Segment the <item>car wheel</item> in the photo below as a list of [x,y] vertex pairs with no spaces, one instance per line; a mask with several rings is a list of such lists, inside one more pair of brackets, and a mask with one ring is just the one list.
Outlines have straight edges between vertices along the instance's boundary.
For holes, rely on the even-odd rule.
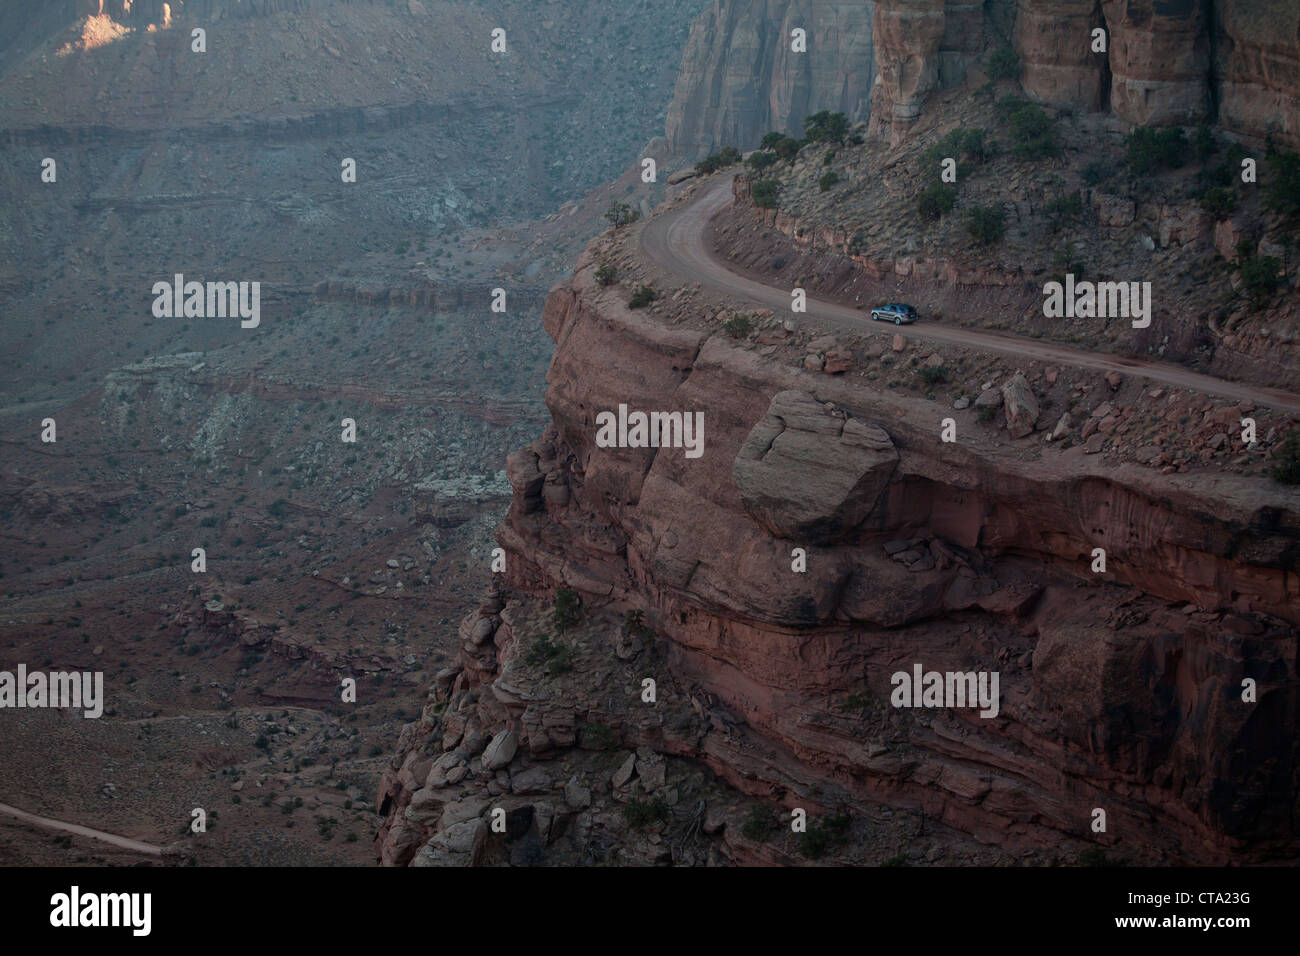
[[901,317],[896,316],[894,319],[894,324],[897,325],[901,325]]

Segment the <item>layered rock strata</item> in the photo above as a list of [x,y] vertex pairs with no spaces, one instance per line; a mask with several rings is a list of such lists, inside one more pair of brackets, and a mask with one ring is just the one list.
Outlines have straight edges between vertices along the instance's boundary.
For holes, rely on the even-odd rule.
[[[540,439],[508,459],[514,502],[496,537],[507,553],[509,587],[542,595],[568,587],[590,604],[637,608],[665,642],[664,675],[730,716],[676,747],[743,792],[792,805],[863,812],[882,804],[923,814],[987,843],[1043,860],[1071,841],[1091,840],[1136,860],[1195,862],[1257,861],[1295,853],[1296,624],[1300,622],[1300,506],[1253,479],[1164,476],[1067,453],[1051,462],[1027,460],[1015,445],[939,441],[939,408],[843,379],[774,364],[727,337],[626,309],[621,290],[598,287],[590,254],[571,281],[551,291],[543,320],[557,344],[547,399],[553,424]],[[705,413],[705,452],[693,460],[679,448],[603,448],[595,445],[596,415],[623,403],[634,409]],[[999,674],[997,716],[962,707],[893,708],[893,675],[919,664],[926,670]],[[509,655],[482,642],[474,681],[449,673],[447,701],[509,698]],[[482,731],[512,730],[524,746],[552,734],[523,704]],[[1017,417],[1037,414],[1031,403],[1011,394]],[[1090,832],[1097,808],[1107,812],[1107,832]],[[1106,572],[1092,572],[1095,548],[1106,549]],[[410,790],[389,786],[388,801],[411,799]]]

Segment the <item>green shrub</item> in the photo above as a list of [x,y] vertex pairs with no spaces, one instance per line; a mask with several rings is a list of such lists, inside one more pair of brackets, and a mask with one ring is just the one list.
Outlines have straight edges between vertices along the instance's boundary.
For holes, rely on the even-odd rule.
[[1096,186],[1113,176],[1114,170],[1107,162],[1100,160],[1094,160],[1084,167],[1081,174],[1085,184],[1089,186]]
[[603,215],[606,220],[616,227],[626,225],[636,221],[639,217],[639,210],[627,203],[614,201]]
[[1076,192],[1060,195],[1048,203],[1044,210],[1053,232],[1059,232],[1065,225],[1078,219],[1082,214],[1082,196]]
[[1287,485],[1300,485],[1300,431],[1292,430],[1280,445],[1277,452],[1274,456],[1274,462],[1271,473],[1274,480]]
[[939,184],[928,187],[918,195],[918,211],[922,218],[928,220],[937,220],[952,210],[956,202],[957,190],[955,186],[944,184]]
[[548,636],[544,635],[534,641],[525,655],[524,662],[531,667],[545,667],[548,673],[553,676],[573,670],[573,652],[568,646],[553,640]]
[[1017,80],[1020,75],[1020,62],[1014,47],[1006,45],[994,51],[988,61],[985,72],[991,80]]
[[1239,272],[1248,299],[1253,310],[1266,304],[1282,278],[1281,263],[1276,257],[1255,255],[1251,252],[1249,240],[1245,240],[1238,245],[1238,255],[1233,267]]
[[633,291],[628,303],[629,309],[637,309],[648,305],[658,297],[654,290],[647,286],[642,284],[637,286]]
[[1200,205],[1218,221],[1226,220],[1234,210],[1237,199],[1235,192],[1231,188],[1213,187],[1206,190],[1200,198]]
[[617,743],[617,738],[613,729],[603,724],[595,722],[590,722],[583,725],[580,731],[580,736],[583,746],[598,750],[608,750]]
[[761,804],[757,804],[751,807],[741,828],[743,835],[750,840],[765,841],[780,830],[780,824],[769,807]]
[[747,316],[740,314],[733,314],[724,324],[723,328],[732,338],[739,339],[744,338],[749,335],[752,329],[752,322]]
[[706,175],[728,166],[733,165],[741,160],[741,153],[734,147],[728,146],[698,162],[695,167],[696,175]]
[[751,185],[751,196],[755,205],[761,208],[777,208],[777,196],[780,190],[780,182],[773,180],[759,180]]
[[968,211],[966,224],[967,232],[974,240],[983,245],[990,245],[1001,241],[1005,233],[1005,212],[1001,206],[978,206]]
[[670,808],[666,802],[660,798],[645,799],[633,797],[623,808],[623,815],[628,824],[635,829],[644,829],[658,822],[666,822],[670,817]]
[[624,616],[623,629],[624,633],[640,637],[649,637],[654,635],[654,631],[646,624],[643,611],[638,609],[627,611]]
[[919,371],[920,377],[926,384],[931,386],[944,383],[949,380],[949,369],[945,366],[924,366]]
[[1146,127],[1140,127],[1133,130],[1126,140],[1128,168],[1132,175],[1145,175],[1164,169],[1176,169],[1181,167],[1187,158],[1188,146],[1184,131],[1180,128],[1157,129]]
[[552,613],[552,621],[557,630],[565,631],[581,622],[581,604],[579,596],[572,590],[561,588],[556,591],[555,603]]
[[804,833],[799,835],[798,844],[801,854],[810,859],[819,859],[830,849],[846,844],[849,840],[851,827],[851,818],[847,815],[835,815],[828,817],[822,824],[812,823]]
[[804,123],[806,140],[810,142],[826,142],[838,144],[842,144],[848,129],[848,122],[844,113],[832,113],[826,109],[805,117]]
[[745,161],[746,166],[757,173],[762,171],[775,164],[778,160],[776,153],[769,151],[755,151],[748,156]]
[[[1268,163],[1269,176],[1264,185],[1265,203],[1270,210],[1288,219],[1292,219],[1300,215],[1300,156],[1290,152],[1281,152],[1269,158]],[[1234,166],[1240,170],[1240,159]]]
[[839,182],[839,176],[833,171],[828,171],[820,177],[819,182],[820,192],[828,192],[835,184]]
[[595,273],[595,277],[598,283],[602,286],[608,286],[614,283],[617,279],[617,269],[612,263],[602,263]]
[[1056,156],[1060,151],[1053,120],[1042,108],[1020,97],[1008,96],[997,101],[995,112],[998,118],[1007,128],[1013,143],[1013,151],[1019,158],[1032,160]]
[[[987,138],[987,131],[981,128],[954,129],[937,142],[926,149],[921,155],[921,159],[925,175],[938,174],[943,160],[948,158],[969,160],[977,164],[984,162],[992,153],[992,144]],[[959,167],[958,178],[964,178],[970,171]]]
[[783,136],[773,144],[772,148],[778,157],[788,162],[793,163],[805,142],[787,136]]

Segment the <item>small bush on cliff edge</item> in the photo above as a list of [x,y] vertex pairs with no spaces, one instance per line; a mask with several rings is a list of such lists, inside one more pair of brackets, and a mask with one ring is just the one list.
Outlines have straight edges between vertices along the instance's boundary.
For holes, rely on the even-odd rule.
[[649,287],[645,285],[638,285],[634,290],[629,300],[628,305],[629,309],[637,309],[648,305],[657,298],[657,294]]
[[757,804],[751,807],[741,828],[743,834],[746,838],[757,841],[766,841],[781,829],[781,824],[776,818],[771,808],[762,804]]
[[811,823],[805,832],[799,836],[798,843],[800,853],[808,859],[819,859],[828,851],[848,843],[851,832],[851,817],[846,814],[838,814],[827,817],[823,824]]
[[633,797],[623,808],[623,815],[628,824],[635,829],[641,830],[657,822],[666,822],[670,817],[670,806],[662,799],[657,797],[650,799],[644,799]]
[[923,220],[936,221],[954,208],[957,196],[957,190],[955,186],[944,184],[937,184],[927,188],[918,195],[918,211]]
[[1258,310],[1268,303],[1282,279],[1281,263],[1276,257],[1255,255],[1250,240],[1244,240],[1238,244],[1237,256],[1232,265],[1239,272],[1247,298],[1252,309]]
[[752,329],[752,322],[748,317],[741,314],[734,314],[725,322],[723,328],[731,338],[739,339],[747,337]]
[[1007,45],[994,51],[990,57],[986,69],[986,73],[990,80],[1018,80],[1020,75],[1020,63],[1014,47]]
[[552,621],[557,630],[564,631],[578,624],[581,619],[580,600],[576,592],[565,588],[557,589],[554,608],[552,614]]
[[777,208],[777,196],[780,190],[780,183],[774,180],[759,180],[751,185],[751,196],[755,205],[761,208]]
[[1272,470],[1272,476],[1278,482],[1289,485],[1300,485],[1300,431],[1291,430],[1276,453]]
[[697,175],[707,175],[734,164],[741,160],[741,153],[734,147],[729,146],[723,148],[719,151],[710,155],[696,164],[695,169]]
[[806,139],[810,142],[820,142],[842,144],[848,131],[848,121],[844,113],[823,110],[806,117],[804,121]]
[[[1290,222],[1300,218],[1300,155],[1289,152],[1279,152],[1268,158],[1269,176],[1264,186],[1267,207]],[[1234,168],[1241,167],[1238,161]]]
[[1061,149],[1057,141],[1054,121],[1041,107],[1019,97],[1005,96],[996,103],[995,111],[998,119],[1007,126],[1014,144],[1014,152],[1019,158],[1033,160],[1057,155]]
[[983,245],[989,245],[1001,241],[1005,232],[1005,211],[999,206],[977,206],[968,213],[966,228],[972,238]]
[[603,215],[606,220],[616,227],[624,226],[636,221],[639,217],[639,210],[627,203],[614,201]]
[[1131,174],[1140,176],[1166,169],[1176,169],[1183,166],[1190,152],[1184,131],[1177,127],[1162,129],[1140,127],[1133,130],[1126,140],[1128,166]]

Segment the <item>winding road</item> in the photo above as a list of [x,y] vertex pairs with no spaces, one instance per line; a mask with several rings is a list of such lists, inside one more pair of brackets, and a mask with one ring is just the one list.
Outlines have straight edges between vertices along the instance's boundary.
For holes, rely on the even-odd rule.
[[[710,248],[708,227],[713,217],[731,202],[733,175],[721,175],[700,189],[691,201],[646,222],[639,236],[642,251],[655,265],[681,280],[697,283],[712,292],[744,298],[782,314],[790,305],[790,288],[766,285],[739,272]],[[1002,353],[1020,358],[1140,376],[1170,386],[1198,391],[1238,401],[1247,400],[1291,413],[1300,413],[1300,395],[1283,390],[1229,381],[1200,374],[1172,364],[1080,350],[1027,338],[923,321],[899,330],[909,338]],[[875,325],[866,314],[852,307],[808,296],[806,317],[844,331],[859,333],[872,330]]]
[[123,849],[153,856],[161,856],[164,851],[162,847],[99,830],[35,815],[0,802],[0,815],[11,816],[25,823],[47,829],[57,830],[102,841]]

